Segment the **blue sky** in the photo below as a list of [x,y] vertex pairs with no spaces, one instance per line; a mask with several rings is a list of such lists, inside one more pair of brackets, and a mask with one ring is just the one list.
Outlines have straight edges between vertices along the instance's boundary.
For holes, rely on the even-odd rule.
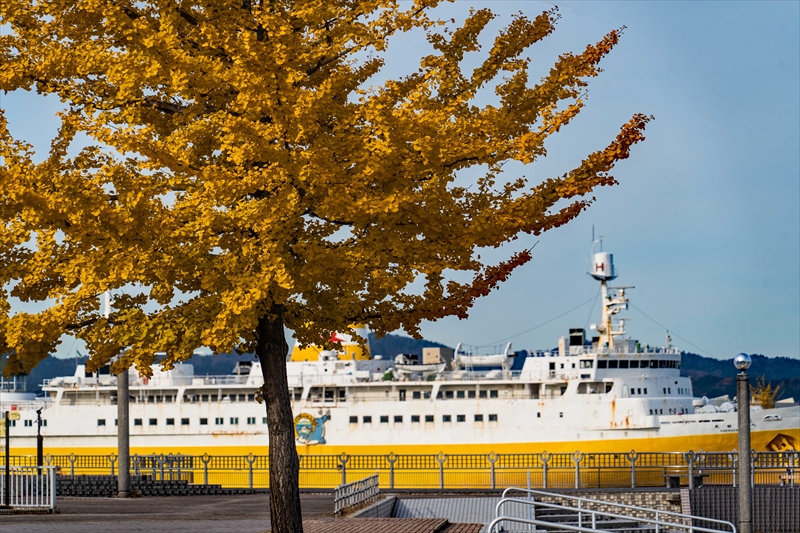
[[[685,350],[727,359],[740,351],[800,358],[800,2],[542,2],[498,1],[461,1],[441,7],[442,16],[463,20],[470,7],[489,7],[499,15],[491,29],[500,29],[516,11],[534,16],[557,3],[562,16],[553,35],[531,48],[533,81],[548,70],[561,52],[578,52],[613,29],[627,26],[620,44],[603,63],[604,72],[590,83],[587,106],[577,119],[548,143],[548,157],[526,168],[509,168],[510,178],[522,172],[534,182],[570,170],[587,154],[606,145],[633,113],[655,114],[656,120],[647,127],[646,140],[613,172],[621,184],[596,191],[597,202],[577,219],[538,238],[524,237],[516,248],[537,243],[533,261],[518,270],[504,286],[476,304],[468,320],[448,319],[423,326],[424,337],[453,346],[459,342],[483,346],[533,328],[596,296],[598,285],[587,275],[592,227],[605,236],[604,249],[614,253],[620,284],[637,286],[630,294],[634,307],[625,313],[630,335],[654,346],[664,343],[664,329],[647,318],[645,314],[673,331],[673,343]],[[0,104],[7,112],[13,134],[45,150],[56,124],[52,117],[60,103],[22,92],[0,96]],[[565,316],[512,339],[516,348],[552,348],[567,329],[599,321],[599,308],[590,302]],[[383,77],[396,77],[414,70],[417,58],[429,50],[419,34],[398,36],[389,52]],[[67,340],[58,352],[65,356],[73,344]],[[485,43],[489,45],[494,33],[487,31]]]

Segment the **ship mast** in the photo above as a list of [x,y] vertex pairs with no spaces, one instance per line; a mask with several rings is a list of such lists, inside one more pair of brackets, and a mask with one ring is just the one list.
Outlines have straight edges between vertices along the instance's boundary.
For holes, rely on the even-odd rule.
[[[621,311],[627,309],[628,300],[625,294],[625,290],[634,287],[608,287],[608,282],[616,278],[617,273],[613,263],[613,254],[602,252],[602,236],[597,239],[593,239],[592,246],[592,262],[590,275],[601,282],[601,295],[602,299],[601,314],[601,323],[595,328],[600,333],[599,346],[603,351],[614,351],[614,337],[625,335],[624,320],[619,321],[615,330],[612,318]],[[600,243],[601,252],[595,252],[595,243]]]

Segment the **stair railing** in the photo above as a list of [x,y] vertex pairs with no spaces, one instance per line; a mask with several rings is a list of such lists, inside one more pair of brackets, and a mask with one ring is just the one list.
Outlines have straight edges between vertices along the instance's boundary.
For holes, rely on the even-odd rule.
[[[504,490],[501,497],[505,500],[509,492],[521,492],[530,495],[554,498],[559,498],[576,502],[579,509],[583,507],[582,503],[589,503],[644,513],[650,513],[654,514],[656,520],[663,516],[673,517],[687,521],[691,525],[693,520],[719,524],[728,528],[731,533],[736,533],[736,528],[734,524],[728,521],[669,511],[662,510],[607,501],[539,490],[516,487],[510,487]],[[631,519],[635,516],[629,516]],[[701,528],[693,528],[699,530]]]
[[[508,519],[508,515],[501,515],[502,507],[508,503],[512,503],[559,510],[564,510],[578,513],[579,518],[582,513],[588,513],[591,518],[592,527],[587,529],[591,531],[602,531],[597,529],[597,516],[601,517],[626,520],[641,523],[651,524],[655,526],[655,533],[659,533],[661,529],[684,530],[691,532],[714,533],[729,533],[724,530],[707,528],[693,525],[690,520],[689,524],[662,520],[658,518],[652,519],[614,513],[610,512],[543,502],[535,500],[531,501],[514,498],[502,498],[496,506],[495,513],[496,519],[504,517]],[[561,528],[565,526],[558,522],[548,522],[539,517],[538,521],[545,522],[552,528]],[[578,528],[583,528],[580,518]],[[709,520],[701,517],[692,517],[702,520]],[[648,509],[656,512],[657,518],[659,511]],[[678,516],[688,517],[688,515],[682,515]]]

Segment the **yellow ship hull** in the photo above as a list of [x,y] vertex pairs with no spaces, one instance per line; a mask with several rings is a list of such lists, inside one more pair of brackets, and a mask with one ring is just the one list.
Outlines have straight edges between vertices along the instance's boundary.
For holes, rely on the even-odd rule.
[[[548,452],[553,453],[571,453],[577,451],[584,453],[626,453],[631,450],[638,452],[684,452],[689,451],[726,452],[737,449],[738,433],[732,433],[637,439],[631,438],[538,443],[508,443],[496,444],[488,443],[425,445],[421,444],[393,445],[353,445],[347,446],[325,445],[309,445],[296,447],[299,455],[383,455],[393,453],[398,455],[415,454],[437,454],[441,452],[451,455],[466,454],[520,454]],[[148,455],[154,454],[211,455],[268,455],[269,446],[220,446],[208,447],[172,446],[168,449],[149,447],[131,447],[131,454]],[[779,433],[772,431],[760,431],[751,433],[751,447],[757,451],[784,451],[776,447],[776,436],[786,437],[786,442],[796,447],[800,440],[800,427]],[[107,455],[118,452],[116,447],[53,447],[47,446],[44,453],[54,455]],[[12,448],[11,454],[17,456],[30,456],[36,454],[36,449],[27,447]]]

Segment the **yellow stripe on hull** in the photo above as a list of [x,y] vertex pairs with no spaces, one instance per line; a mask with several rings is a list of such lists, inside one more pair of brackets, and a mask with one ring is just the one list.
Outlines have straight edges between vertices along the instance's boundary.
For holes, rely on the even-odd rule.
[[[727,452],[737,448],[738,433],[731,433],[645,439],[615,439],[537,443],[472,444],[402,445],[371,445],[357,446],[315,445],[297,446],[299,455],[337,455],[344,453],[352,455],[419,454],[435,454],[442,452],[449,454],[487,454],[493,452],[500,454],[539,453],[546,451],[552,453],[571,453],[577,450],[583,453],[619,453],[634,450],[638,452],[684,452],[688,451]],[[211,455],[268,455],[268,446],[225,446],[205,447],[177,446],[168,448],[132,447],[131,454],[146,455],[168,453],[199,456],[207,453]],[[45,454],[66,455],[73,453],[81,455],[107,455],[118,452],[116,447],[46,447]],[[776,437],[776,431],[761,431],[751,433],[752,448],[758,451],[770,451],[769,445]],[[11,448],[12,456],[30,456],[36,454],[36,448]],[[781,432],[793,438],[795,443],[800,442],[800,428]]]

